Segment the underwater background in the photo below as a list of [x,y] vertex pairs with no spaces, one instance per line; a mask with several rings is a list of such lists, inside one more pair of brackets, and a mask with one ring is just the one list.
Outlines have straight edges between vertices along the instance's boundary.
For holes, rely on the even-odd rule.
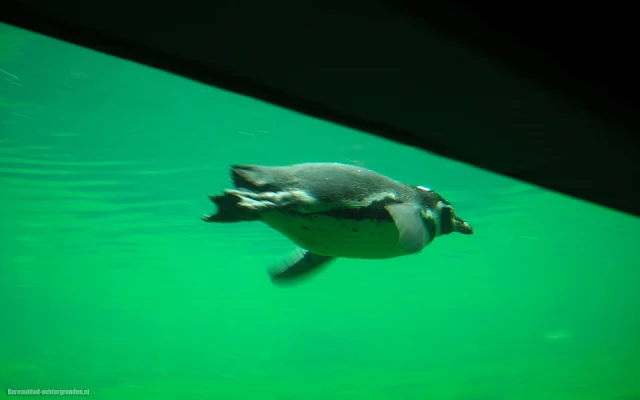
[[[386,140],[146,67],[0,24],[0,388],[6,397],[9,389],[87,389],[94,399],[195,399],[542,400],[640,400],[640,219],[590,204]],[[475,230],[472,236],[454,234],[439,238],[417,255],[388,260],[339,260],[315,277],[291,288],[272,285],[263,269],[296,247],[280,234],[259,223],[205,224],[198,217],[215,209],[206,196],[229,186],[229,165],[240,163],[274,165],[321,161],[357,164],[407,183],[429,187],[443,195]]]

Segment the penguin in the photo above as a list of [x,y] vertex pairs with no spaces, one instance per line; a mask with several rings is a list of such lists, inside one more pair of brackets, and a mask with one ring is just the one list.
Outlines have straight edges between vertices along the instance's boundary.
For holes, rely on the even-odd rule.
[[226,223],[259,221],[284,235],[299,247],[277,263],[267,267],[267,273],[273,283],[287,283],[311,276],[337,258],[376,259],[387,259],[418,253],[437,237],[455,232],[467,235],[473,234],[473,229],[467,222],[457,216],[451,204],[436,192],[426,187],[405,184],[365,168],[341,163],[304,163],[284,166],[233,165],[230,172],[234,188],[224,190],[222,194],[208,196],[217,207],[216,213],[203,215],[202,220],[211,223]]

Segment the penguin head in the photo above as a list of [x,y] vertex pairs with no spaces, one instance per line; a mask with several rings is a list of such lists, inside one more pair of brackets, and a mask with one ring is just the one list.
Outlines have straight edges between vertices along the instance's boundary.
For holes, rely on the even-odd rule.
[[473,234],[473,228],[465,221],[457,216],[453,208],[450,203],[437,193],[425,187],[417,186],[418,191],[421,203],[429,210],[440,217],[436,219],[438,224],[437,231],[439,235],[450,234],[448,233],[456,232],[461,233],[466,235]]
[[457,216],[452,206],[448,204],[442,204],[440,212],[440,234],[448,234],[454,232],[462,233],[466,235],[473,234],[473,228],[465,221]]

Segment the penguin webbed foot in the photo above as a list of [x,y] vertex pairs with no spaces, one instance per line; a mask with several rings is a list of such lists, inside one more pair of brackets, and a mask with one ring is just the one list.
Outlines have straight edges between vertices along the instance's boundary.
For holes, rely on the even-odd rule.
[[248,209],[240,205],[241,199],[237,196],[233,194],[229,194],[226,190],[223,195],[212,195],[208,198],[217,206],[218,210],[212,214],[205,214],[200,218],[206,222],[212,222],[225,223],[247,221],[254,221],[259,220],[259,214],[254,210]]

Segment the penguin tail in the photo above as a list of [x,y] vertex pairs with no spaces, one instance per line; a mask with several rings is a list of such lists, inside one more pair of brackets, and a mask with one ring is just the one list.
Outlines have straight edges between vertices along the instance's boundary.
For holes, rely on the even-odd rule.
[[259,220],[259,214],[255,211],[239,206],[238,203],[242,200],[237,196],[230,193],[226,193],[222,195],[209,196],[210,200],[217,206],[217,212],[213,214],[206,214],[201,217],[202,220],[206,222],[229,223],[247,221],[255,221]]

